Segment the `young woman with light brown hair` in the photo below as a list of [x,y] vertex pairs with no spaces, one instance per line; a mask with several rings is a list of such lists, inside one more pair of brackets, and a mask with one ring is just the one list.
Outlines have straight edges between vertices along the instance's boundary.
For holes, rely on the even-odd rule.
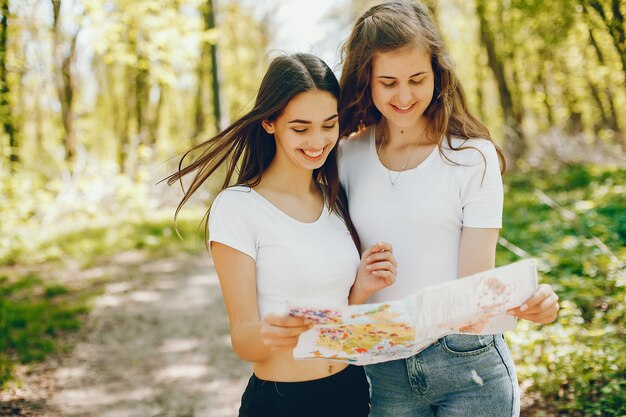
[[[369,301],[379,302],[397,299],[427,287],[490,269],[495,266],[495,251],[502,222],[503,189],[501,175],[505,168],[503,155],[493,141],[486,126],[469,112],[464,93],[442,40],[425,7],[406,1],[375,5],[358,19],[345,46],[341,81],[340,118],[342,122],[340,152],[340,178],[348,197],[351,218],[364,245],[379,239],[392,243],[399,268],[395,284],[376,293]],[[519,414],[519,395],[514,363],[502,334],[468,335],[453,334],[434,341],[429,347],[410,358],[366,366],[371,386],[371,417],[472,416],[515,416]],[[508,313],[540,323],[549,323],[557,317],[558,298],[550,286],[544,284],[519,308]]]

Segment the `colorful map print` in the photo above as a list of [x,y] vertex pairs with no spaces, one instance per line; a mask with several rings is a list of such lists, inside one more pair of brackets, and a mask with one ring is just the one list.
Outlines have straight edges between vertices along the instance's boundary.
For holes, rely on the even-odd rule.
[[310,320],[316,324],[332,324],[339,323],[342,321],[340,312],[336,310],[326,309],[318,309],[302,307],[291,307],[288,312],[289,316],[305,318]]
[[289,307],[289,315],[307,318],[317,324],[312,329],[300,335],[298,344],[293,352],[295,359],[308,359],[323,358],[348,362],[360,365],[371,364],[408,357],[424,349],[440,338],[451,333],[482,334],[500,333],[515,328],[516,322],[515,318],[506,314],[506,310],[519,306],[532,295],[537,286],[537,265],[535,260],[529,259],[427,288],[402,299],[383,303],[347,306],[334,309],[326,309],[297,306]]
[[333,359],[351,361],[352,357],[377,356],[383,354],[387,355],[393,352],[410,352],[415,340],[415,328],[412,322],[410,304],[400,304],[384,303],[350,307],[351,314],[347,315],[338,310],[302,308],[293,307],[289,309],[290,315],[307,318],[319,324],[314,327],[311,334],[307,335],[315,347],[304,354],[310,357],[329,357]]
[[336,327],[323,327],[316,329],[317,333],[317,344],[321,347],[336,351],[342,352],[348,355],[360,354],[367,355],[378,355],[383,351],[408,349],[412,348],[415,337],[415,328],[409,324],[400,323],[402,324],[388,323],[390,324],[376,324],[343,325]]

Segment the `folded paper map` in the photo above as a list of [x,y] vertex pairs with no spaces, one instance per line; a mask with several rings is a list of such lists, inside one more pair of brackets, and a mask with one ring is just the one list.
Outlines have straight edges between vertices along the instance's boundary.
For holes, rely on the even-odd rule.
[[516,319],[504,313],[509,309],[518,307],[533,294],[537,285],[537,268],[535,259],[529,259],[424,289],[401,300],[374,304],[354,305],[335,309],[315,308],[308,306],[289,306],[289,312],[291,316],[308,318],[316,323],[312,329],[300,335],[299,342],[293,353],[296,359],[326,358],[361,365],[370,364],[409,357],[421,351],[443,336],[454,333],[469,334],[485,334],[500,333],[515,328]]

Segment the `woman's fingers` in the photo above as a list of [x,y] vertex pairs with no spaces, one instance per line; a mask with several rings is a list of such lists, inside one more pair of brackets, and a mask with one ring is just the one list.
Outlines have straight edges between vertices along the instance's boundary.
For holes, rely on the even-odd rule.
[[395,273],[396,266],[390,261],[380,261],[375,263],[367,265],[366,268],[372,272],[381,270],[385,270],[394,271]]
[[522,311],[534,309],[538,306],[547,298],[554,293],[550,285],[544,284],[540,284],[537,288],[532,296],[524,303],[520,306],[520,310]]
[[386,286],[390,286],[391,285],[395,282],[396,278],[396,276],[395,272],[383,270],[379,271],[375,271],[371,274],[374,275],[379,278],[383,279],[384,282]]
[[371,269],[371,265],[382,262],[389,262],[395,266],[393,267],[397,267],[397,262],[394,257],[392,252],[388,251],[378,252],[365,256],[364,254],[363,260],[366,264],[368,269]]
[[393,251],[392,245],[390,243],[384,242],[379,242],[373,245],[372,245],[364,251],[361,257],[363,259],[365,259],[371,255],[377,253],[383,253],[387,252],[389,253]]
[[541,284],[537,289],[531,298],[530,298],[519,307],[508,311],[511,315],[538,323],[545,324],[552,322],[556,319],[559,308],[558,300],[559,300],[558,296],[553,290],[551,286],[546,284]]
[[314,324],[309,320],[300,317],[284,316],[270,314],[263,319],[260,331],[264,344],[272,350],[284,350],[293,349],[297,344],[299,335],[312,328]]
[[296,317],[287,315],[269,314],[263,318],[263,321],[274,326],[285,327],[300,327],[307,326],[311,321],[301,317]]

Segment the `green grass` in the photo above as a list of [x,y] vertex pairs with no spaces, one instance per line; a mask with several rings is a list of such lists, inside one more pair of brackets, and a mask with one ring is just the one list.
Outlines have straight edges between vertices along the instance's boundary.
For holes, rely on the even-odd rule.
[[[626,311],[626,264],[626,169],[587,166],[565,166],[557,173],[543,172],[523,173],[505,176],[506,189],[503,237],[540,260],[542,280],[552,285],[560,296],[562,309],[555,324],[543,327],[520,321],[517,330],[509,335],[521,381],[532,381],[527,393],[538,398],[537,417],[544,412],[561,416],[626,416]],[[503,247],[498,247],[498,265],[514,261],[519,258]],[[538,188],[559,205],[554,209],[540,200],[536,192]]]
[[49,262],[70,258],[78,262],[84,267],[94,264],[100,260],[128,250],[143,250],[154,256],[176,253],[182,251],[190,253],[199,253],[205,250],[204,241],[204,229],[198,220],[179,220],[177,226],[183,239],[179,238],[171,219],[148,221],[144,223],[123,223],[87,229],[59,235],[43,243],[34,250],[16,247],[7,255],[0,259],[0,265],[30,264],[34,258],[38,262]]
[[14,361],[25,363],[42,360],[50,353],[54,351],[57,345],[57,338],[65,332],[80,329],[80,317],[88,311],[85,300],[80,297],[67,297],[69,293],[68,289],[58,284],[46,284],[45,280],[35,275],[27,275],[15,280],[11,280],[7,277],[0,277],[0,386],[4,386],[10,379]]

